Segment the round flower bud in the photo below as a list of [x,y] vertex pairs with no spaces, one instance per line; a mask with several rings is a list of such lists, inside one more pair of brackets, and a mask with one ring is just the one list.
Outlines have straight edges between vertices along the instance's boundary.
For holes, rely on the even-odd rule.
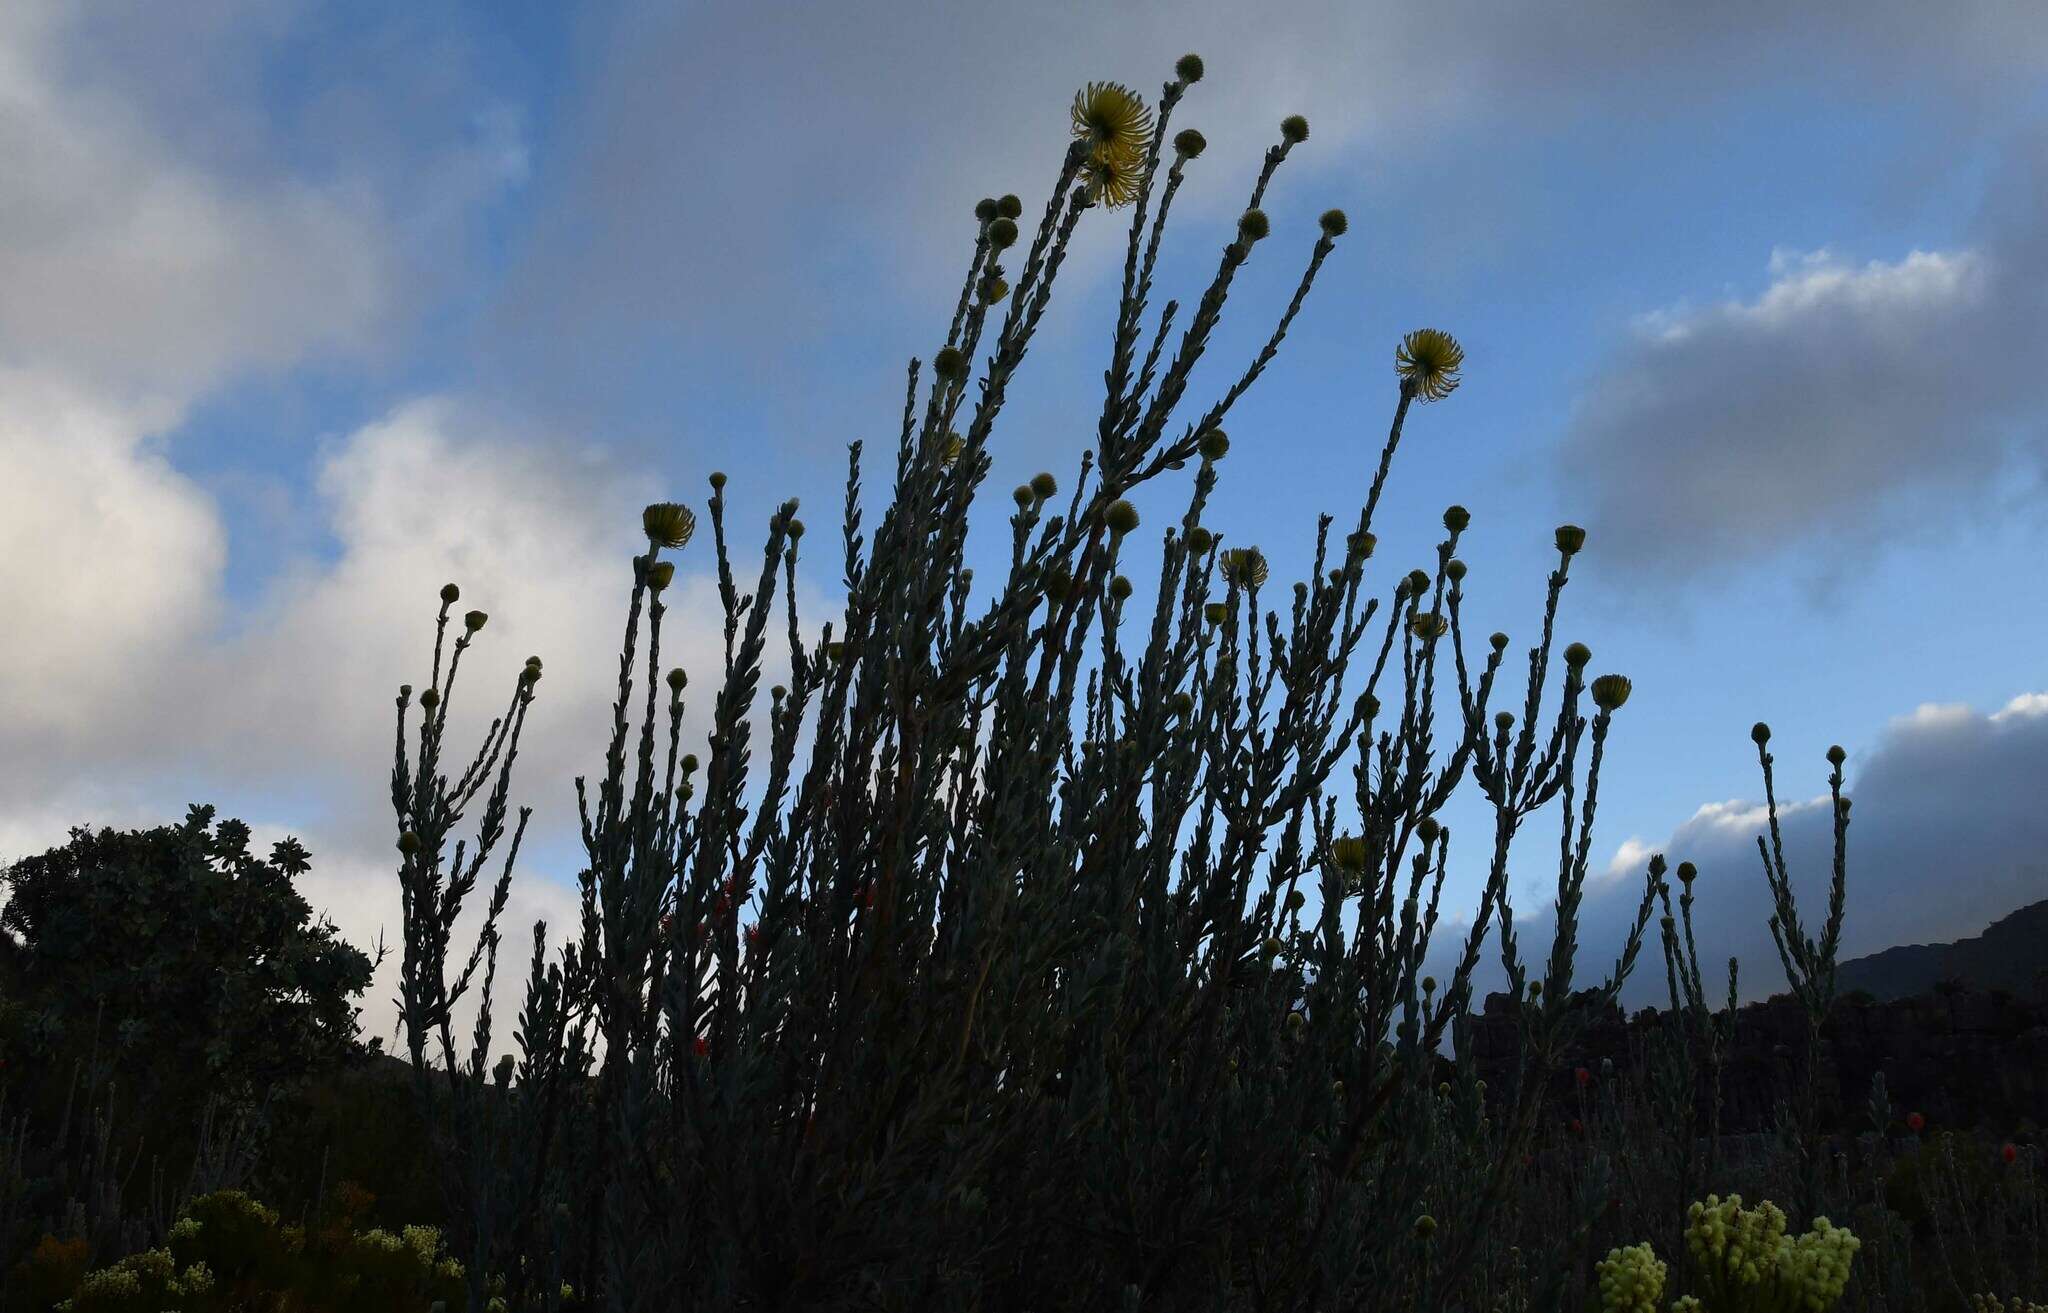
[[440,591],[440,597],[443,602],[452,604],[459,599],[460,591],[457,585],[451,582],[445,585]]
[[488,617],[486,612],[479,610],[471,610],[464,615],[464,624],[467,632],[472,633],[479,631],[487,623]]
[[1452,505],[1443,512],[1442,521],[1447,530],[1454,533],[1461,532],[1470,525],[1470,512],[1460,505]]
[[542,675],[542,669],[536,665],[528,665],[523,668],[519,678],[519,683],[529,689],[538,682]]
[[1107,588],[1112,598],[1119,601],[1127,600],[1132,595],[1133,587],[1129,579],[1121,575],[1113,576]]
[[686,776],[692,774],[698,767],[699,761],[695,754],[684,754],[679,763],[681,769]]
[[1013,500],[1020,509],[1028,507],[1033,499],[1032,489],[1027,485],[1019,485],[1013,491]]
[[402,684],[400,690],[400,699],[405,700],[410,698],[413,690],[411,684]]
[[792,517],[786,525],[786,533],[793,540],[799,540],[804,536],[805,530],[804,521]]
[[1209,603],[1204,606],[1204,619],[1211,624],[1221,624],[1227,616],[1227,609],[1223,603]]
[[1175,715],[1184,717],[1191,713],[1194,707],[1194,699],[1189,693],[1182,691],[1174,693],[1168,700],[1168,708]]
[[1290,1012],[1285,1023],[1291,1036],[1298,1038],[1300,1034],[1306,1027],[1306,1018],[1299,1012]]
[[430,688],[422,693],[420,697],[420,704],[423,709],[431,710],[438,706],[440,697],[436,690]]
[[687,674],[681,667],[670,669],[666,677],[667,686],[675,693],[681,693],[687,685]]
[[1540,997],[1543,991],[1543,982],[1539,980],[1529,982],[1528,989],[1528,993],[1531,998],[1536,998]]
[[940,378],[956,382],[966,379],[968,372],[968,362],[964,353],[954,347],[949,346],[940,349],[933,358],[933,370]]
[[659,561],[648,570],[648,582],[651,588],[657,592],[664,590],[671,584],[675,571],[675,564],[671,561]]
[[1015,220],[1005,217],[999,217],[989,225],[988,238],[991,247],[997,250],[1004,250],[1014,245],[1018,237],[1018,228]]
[[1110,504],[1104,511],[1104,522],[1111,532],[1119,536],[1127,534],[1134,530],[1139,525],[1139,516],[1135,507],[1128,500],[1118,499]]
[[1413,595],[1419,597],[1429,591],[1431,584],[1430,576],[1424,570],[1417,569],[1410,572],[1406,579],[1409,592]]
[[1276,956],[1281,953],[1284,947],[1280,939],[1276,937],[1268,937],[1264,942],[1263,949],[1268,956]]
[[643,530],[653,546],[677,549],[683,547],[694,533],[695,515],[689,508],[676,503],[656,503],[646,507],[643,512]]
[[1436,1220],[1430,1214],[1423,1214],[1416,1219],[1415,1226],[1415,1231],[1418,1236],[1426,1239],[1433,1235],[1437,1228]]
[[1193,128],[1186,128],[1176,134],[1173,141],[1176,153],[1183,158],[1191,159],[1199,157],[1206,148],[1206,139],[1201,132]]
[[1205,460],[1218,461],[1226,455],[1229,449],[1229,437],[1223,429],[1212,429],[1203,435],[1198,444],[1198,451]]
[[1697,878],[1697,869],[1694,863],[1687,861],[1683,861],[1678,865],[1676,873],[1683,884],[1689,885]]
[[974,210],[975,217],[980,221],[985,223],[994,219],[997,215],[997,204],[994,197],[984,197],[976,203]]
[[1248,243],[1255,243],[1265,238],[1270,233],[1270,220],[1262,209],[1253,208],[1244,212],[1239,221],[1238,232],[1241,239]]
[[1446,565],[1446,575],[1454,584],[1461,582],[1467,573],[1466,563],[1459,559],[1454,558]]
[[1199,55],[1192,53],[1182,55],[1175,65],[1176,78],[1183,83],[1192,84],[1201,80],[1204,74],[1204,62]]
[[1590,649],[1582,642],[1573,642],[1564,650],[1563,659],[1568,668],[1574,671],[1581,670],[1590,660]]
[[1496,631],[1489,637],[1489,644],[1494,651],[1501,651],[1508,645],[1509,636],[1503,632]]
[[1759,721],[1752,727],[1751,736],[1753,742],[1759,746],[1766,745],[1771,736],[1771,730],[1766,723]]
[[1838,745],[1832,745],[1826,755],[1830,764],[1838,768],[1842,766],[1846,759],[1846,752]]
[[1346,542],[1353,559],[1361,562],[1371,558],[1376,547],[1376,536],[1369,531],[1355,531],[1347,536]]
[[1370,693],[1362,693],[1356,704],[1361,718],[1368,720],[1376,716],[1381,706],[1379,699]]
[[999,217],[1015,221],[1022,215],[1023,206],[1020,198],[1014,194],[1005,194],[996,200],[996,206]]
[[1197,526],[1188,535],[1187,542],[1190,553],[1195,556],[1205,555],[1214,544],[1214,535],[1203,527]]
[[1286,901],[1288,911],[1297,911],[1305,904],[1305,896],[1300,890],[1290,891]]
[[787,688],[783,685],[778,684],[771,687],[771,700],[775,702],[779,702],[787,696]]
[[525,665],[537,668],[542,666],[542,659],[537,655],[531,655],[525,660]]
[[397,842],[398,851],[409,856],[417,853],[421,845],[419,837],[415,832],[408,830],[400,835]]
[[1442,825],[1433,817],[1426,816],[1419,821],[1416,828],[1417,835],[1426,844],[1434,844],[1442,832]]
[[727,482],[727,476],[721,471],[714,471],[709,477],[708,481],[714,492],[722,491]]
[[1437,1087],[1437,1093],[1439,1097],[1448,1097],[1451,1091],[1451,1086],[1449,1082],[1445,1081],[1440,1081]]
[[1512,727],[1515,718],[1512,713],[1504,710],[1496,713],[1494,720],[1497,729],[1504,733]]
[[1309,132],[1308,123],[1304,116],[1297,114],[1284,118],[1280,126],[1283,137],[1289,144],[1298,144],[1307,139]]
[[1426,995],[1433,994],[1437,986],[1437,983],[1434,977],[1426,975],[1421,981],[1422,989]]
[[1601,709],[1611,713],[1626,703],[1633,686],[1629,679],[1618,674],[1608,674],[1596,678],[1591,684],[1591,691],[1594,702]]
[[1322,231],[1327,237],[1334,238],[1344,235],[1348,229],[1348,219],[1343,209],[1333,208],[1323,212],[1319,219],[1319,225]]
[[1030,480],[1030,487],[1033,493],[1040,499],[1048,499],[1057,494],[1058,486],[1056,479],[1048,472],[1041,471]]

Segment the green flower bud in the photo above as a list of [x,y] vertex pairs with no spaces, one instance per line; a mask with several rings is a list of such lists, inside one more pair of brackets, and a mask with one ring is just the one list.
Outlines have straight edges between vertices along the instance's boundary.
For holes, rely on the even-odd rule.
[[419,851],[421,844],[419,837],[415,832],[408,830],[400,835],[397,842],[398,851],[407,856],[414,855]]
[[445,585],[440,591],[441,601],[451,604],[459,599],[460,591],[456,584],[451,582]]
[[1268,937],[1264,942],[1263,948],[1267,956],[1271,957],[1279,955],[1283,950],[1284,945],[1278,937]]
[[1846,760],[1846,752],[1838,745],[1833,745],[1827,750],[1827,760],[1835,767],[1840,768]]
[[1111,532],[1119,536],[1125,535],[1138,528],[1139,518],[1137,510],[1128,500],[1118,499],[1110,504],[1104,511],[1104,522]]
[[1440,1081],[1437,1087],[1437,1094],[1441,1097],[1448,1097],[1451,1092],[1451,1085],[1446,1081]]
[[1201,80],[1204,74],[1204,62],[1199,55],[1192,53],[1182,55],[1175,65],[1176,78],[1184,84],[1192,84]]
[[1283,137],[1289,144],[1297,144],[1306,140],[1309,134],[1309,127],[1306,118],[1297,114],[1284,118],[1280,126]]
[[1497,729],[1504,733],[1511,728],[1515,719],[1512,713],[1504,710],[1497,713],[1494,718]]
[[988,239],[991,247],[997,250],[1004,250],[1014,245],[1018,237],[1018,226],[1012,218],[998,217],[988,227]]
[[1446,566],[1446,575],[1453,584],[1460,583],[1467,573],[1466,563],[1454,557]]
[[1592,699],[1599,708],[1610,713],[1619,709],[1627,700],[1632,688],[1631,680],[1615,673],[1597,677],[1591,684]]
[[523,666],[518,682],[529,689],[538,682],[542,675],[541,667],[534,665]]
[[1574,642],[1564,650],[1563,659],[1567,667],[1573,671],[1581,670],[1590,660],[1590,649],[1582,643]]
[[793,540],[799,540],[804,536],[805,530],[804,522],[799,519],[793,518],[788,521],[785,532]]
[[666,677],[667,686],[675,693],[681,693],[687,685],[687,674],[681,667],[671,668]]
[[440,697],[437,691],[431,688],[422,693],[420,697],[420,704],[423,709],[431,710],[439,705]]
[[1381,706],[1379,699],[1371,693],[1362,693],[1356,704],[1363,719],[1369,720],[1376,716]]
[[1203,527],[1197,526],[1188,533],[1187,542],[1191,556],[1199,557],[1207,554],[1214,543],[1214,535]]
[[1168,708],[1176,716],[1184,717],[1190,714],[1194,708],[1194,699],[1189,693],[1182,691],[1174,693],[1168,700]]
[[1540,979],[1529,982],[1528,989],[1528,994],[1532,999],[1540,997],[1543,991],[1543,983]]
[[1183,158],[1192,159],[1199,157],[1206,148],[1206,139],[1202,133],[1193,128],[1186,128],[1177,133],[1173,141],[1176,153]]
[[1682,883],[1689,886],[1697,877],[1697,868],[1691,861],[1684,861],[1679,864],[1676,872]]
[[1348,231],[1348,219],[1343,209],[1333,208],[1323,212],[1319,219],[1320,230],[1328,237],[1333,238],[1342,236]]
[[1557,527],[1554,537],[1556,548],[1567,557],[1576,553],[1583,548],[1586,536],[1584,528],[1568,524]]
[[1431,816],[1425,816],[1417,824],[1416,831],[1419,838],[1426,844],[1434,844],[1442,832],[1441,823]]
[[727,476],[721,471],[714,471],[709,477],[708,481],[714,492],[722,491],[727,482]]
[[543,665],[541,658],[537,655],[531,655],[525,660],[525,665],[537,668]]
[[1212,429],[1203,435],[1198,444],[1198,451],[1204,459],[1212,462],[1221,460],[1228,452],[1230,443],[1227,433],[1221,429]]
[[473,634],[481,629],[487,622],[488,618],[487,613],[480,610],[471,610],[464,615],[464,623],[466,631]]
[[774,702],[781,702],[787,695],[788,690],[785,686],[778,684],[771,687],[771,700]]
[[1016,194],[1005,194],[997,200],[996,204],[999,217],[1013,221],[1022,216],[1023,208],[1021,200]]
[[1248,244],[1263,240],[1270,232],[1270,220],[1263,210],[1255,208],[1244,212],[1239,221],[1238,230],[1239,237]]
[[1028,485],[1018,485],[1013,491],[1013,499],[1020,509],[1027,508],[1033,500],[1033,491]]
[[1490,636],[1489,643],[1493,651],[1501,651],[1508,645],[1509,636],[1503,632],[1497,631]]
[[975,218],[984,223],[991,221],[997,216],[997,201],[992,197],[984,197],[976,203],[974,210]]
[[1409,594],[1418,597],[1428,592],[1431,586],[1431,579],[1427,572],[1417,569],[1410,572],[1406,579]]
[[1030,487],[1035,496],[1041,499],[1048,499],[1056,495],[1058,488],[1057,480],[1048,472],[1042,471],[1031,478]]
[[667,588],[672,582],[675,571],[675,564],[671,561],[659,561],[648,570],[648,584],[654,591],[659,592]]
[[1227,610],[1223,603],[1209,603],[1204,606],[1204,618],[1210,624],[1215,625],[1223,623],[1227,615]]
[[1286,906],[1289,911],[1297,911],[1305,904],[1305,896],[1300,890],[1290,891],[1286,901]]
[[680,767],[685,776],[692,774],[698,767],[699,761],[695,754],[684,754],[679,763]]
[[1346,539],[1348,549],[1351,555],[1350,559],[1361,562],[1371,558],[1376,548],[1376,535],[1368,531],[1354,531]]
[[1766,723],[1759,721],[1752,727],[1751,736],[1754,743],[1761,747],[1768,743],[1772,732]]
[[1438,1227],[1436,1221],[1430,1214],[1423,1214],[1416,1219],[1415,1228],[1416,1234],[1420,1237],[1426,1239],[1432,1236]]
[[676,503],[655,503],[643,509],[642,528],[654,548],[681,549],[694,533],[695,515],[689,508]]
[[1132,595],[1133,587],[1129,579],[1121,575],[1113,576],[1107,588],[1113,599],[1120,601],[1128,599]]
[[967,377],[969,370],[968,360],[964,353],[954,347],[949,346],[940,349],[933,358],[932,366],[935,373],[941,378],[951,382],[960,382]]
[[1421,982],[1422,988],[1425,995],[1432,995],[1437,987],[1437,982],[1433,976],[1425,975]]
[[1442,521],[1447,530],[1454,533],[1461,532],[1470,525],[1470,512],[1460,505],[1454,505],[1447,508],[1443,514]]

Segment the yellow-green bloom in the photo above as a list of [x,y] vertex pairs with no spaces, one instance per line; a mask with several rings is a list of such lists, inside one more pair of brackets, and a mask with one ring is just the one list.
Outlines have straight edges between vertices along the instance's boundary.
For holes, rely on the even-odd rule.
[[1397,375],[1413,385],[1416,395],[1425,401],[1439,400],[1451,394],[1459,384],[1464,351],[1454,337],[1438,330],[1425,328],[1409,333],[1397,348],[1396,359]]
[[1601,709],[1610,712],[1617,710],[1626,702],[1632,689],[1631,680],[1615,673],[1598,677],[1592,682],[1591,691],[1594,702]]
[[1256,547],[1225,549],[1220,558],[1221,570],[1226,581],[1249,589],[1256,589],[1265,583],[1269,575],[1269,566],[1261,551]]
[[1333,208],[1323,212],[1319,220],[1320,229],[1327,237],[1334,238],[1343,236],[1348,229],[1348,219],[1343,209]]
[[1557,549],[1567,556],[1575,554],[1583,547],[1586,537],[1586,531],[1578,526],[1568,524],[1560,526],[1556,529],[1554,538]]
[[1110,504],[1104,511],[1104,523],[1112,533],[1120,536],[1130,533],[1138,526],[1139,518],[1137,510],[1128,500],[1118,499]]
[[[657,503],[647,506],[643,512],[643,529],[652,545],[665,548],[680,549],[688,542],[695,529],[695,515],[689,508],[677,503]],[[717,481],[722,483],[722,475]]]
[[1077,92],[1071,111],[1074,137],[1089,143],[1091,161],[1114,155],[1128,156],[1134,160],[1142,156],[1152,131],[1152,112],[1137,94],[1121,84],[1112,82],[1091,82]]
[[1653,1313],[1664,1286],[1667,1268],[1647,1242],[1630,1247],[1613,1249],[1596,1266],[1603,1313]]
[[659,592],[667,588],[673,580],[675,565],[673,561],[659,561],[648,570],[648,583],[654,591]]
[[1339,870],[1352,874],[1363,873],[1369,858],[1368,845],[1363,838],[1355,836],[1343,836],[1334,840],[1331,845],[1331,857]]
[[1280,125],[1283,137],[1289,144],[1298,144],[1307,139],[1309,132],[1309,124],[1304,116],[1297,114],[1286,117]]
[[1086,178],[1094,199],[1107,208],[1121,208],[1136,199],[1142,179],[1143,160],[1139,155],[1113,152],[1097,152],[1086,164]]
[[1410,623],[1410,628],[1416,637],[1426,640],[1436,639],[1446,633],[1449,627],[1448,620],[1438,612],[1417,613]]

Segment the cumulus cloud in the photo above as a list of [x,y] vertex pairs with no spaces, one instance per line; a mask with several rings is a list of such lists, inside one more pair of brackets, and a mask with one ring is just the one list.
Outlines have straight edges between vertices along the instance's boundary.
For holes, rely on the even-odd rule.
[[[1924,705],[1893,720],[1869,750],[1847,764],[1845,794],[1854,801],[1848,840],[1847,904],[1840,956],[1845,960],[1904,943],[1945,942],[1980,932],[1989,922],[2048,895],[2048,821],[2039,808],[2038,782],[2048,770],[2048,695],[2031,691],[1988,714],[1960,705]],[[1757,999],[1788,988],[1767,925],[1773,909],[1755,840],[1768,829],[1759,776],[1756,795],[1706,804],[1655,845],[1635,835],[1620,843],[1606,880],[1588,883],[1578,930],[1578,982],[1583,988],[1610,970],[1640,900],[1646,860],[1652,851],[1697,865],[1695,924],[1703,972],[1713,993],[1725,990],[1725,961],[1738,957],[1742,998]],[[1804,929],[1817,938],[1826,915],[1833,847],[1824,747],[1771,743],[1785,854]],[[1665,986],[1654,920],[1622,1001],[1630,1008],[1665,1005]],[[1554,918],[1551,909],[1517,905],[1517,933],[1525,962],[1546,957]],[[1495,940],[1481,957],[1478,994],[1503,987]],[[1441,934],[1429,953],[1433,971],[1446,975],[1463,940]]]
[[1968,245],[1855,262],[1833,251],[1772,253],[1767,287],[1753,298],[1651,312],[1638,322],[1636,335],[1596,372],[1560,452],[1560,469],[1592,506],[1587,524],[1618,549],[1612,558],[1638,581],[1707,576],[1803,546],[1825,557],[1869,551],[1888,540],[1948,526],[1973,499],[1991,495],[2015,462],[2036,468],[2042,455],[2048,383],[2038,370],[2011,367],[2016,344],[2039,341],[2048,327],[2048,229],[2037,203],[2048,180],[2048,151],[2038,141],[2013,147]]

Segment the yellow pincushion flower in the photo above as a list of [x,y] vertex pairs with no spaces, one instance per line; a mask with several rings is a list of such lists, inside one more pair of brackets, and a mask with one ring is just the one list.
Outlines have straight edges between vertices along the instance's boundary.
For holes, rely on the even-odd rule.
[[1440,400],[1455,390],[1459,383],[1464,351],[1454,337],[1439,330],[1425,328],[1409,333],[1397,347],[1396,360],[1397,374],[1405,381],[1412,382],[1417,395],[1424,401]]
[[1613,1249],[1596,1267],[1603,1313],[1653,1313],[1663,1288],[1667,1269],[1647,1242],[1630,1247]]
[[1137,198],[1141,180],[1142,162],[1139,154],[1110,151],[1099,151],[1089,159],[1085,172],[1087,181],[1096,202],[1108,208],[1121,208]]
[[1091,82],[1077,92],[1071,111],[1074,136],[1089,143],[1091,163],[1114,156],[1127,157],[1133,168],[1142,156],[1152,131],[1152,112],[1137,94],[1121,84],[1112,82]]
[[1261,551],[1256,547],[1226,549],[1220,559],[1220,566],[1226,581],[1247,588],[1258,588],[1266,582],[1269,572],[1268,564]]

